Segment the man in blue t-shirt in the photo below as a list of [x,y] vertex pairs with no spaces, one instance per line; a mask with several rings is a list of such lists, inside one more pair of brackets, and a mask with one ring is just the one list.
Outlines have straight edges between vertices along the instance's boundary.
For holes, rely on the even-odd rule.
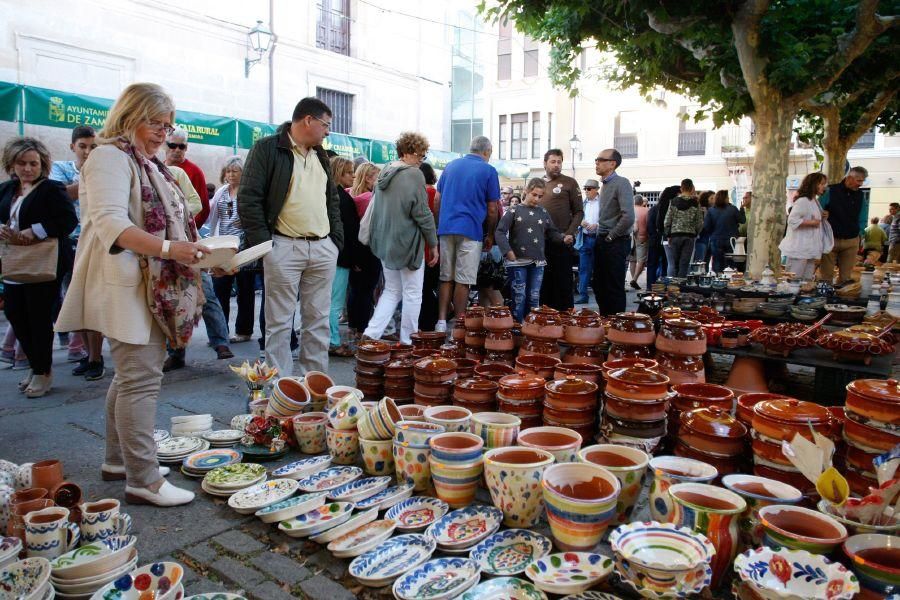
[[488,162],[492,153],[492,146],[488,137],[478,136],[472,140],[469,154],[449,163],[439,179],[435,201],[435,208],[439,216],[438,233],[440,244],[440,283],[438,319],[435,331],[447,331],[446,321],[452,295],[454,311],[458,317],[467,307],[469,286],[476,284],[482,249],[489,250],[493,244],[493,237],[498,218],[498,204],[500,193],[498,173]]

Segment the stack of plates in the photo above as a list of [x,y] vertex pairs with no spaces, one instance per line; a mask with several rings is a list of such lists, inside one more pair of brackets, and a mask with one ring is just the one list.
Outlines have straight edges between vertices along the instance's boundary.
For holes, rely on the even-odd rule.
[[213,418],[210,414],[178,416],[171,418],[171,433],[173,437],[184,436],[199,436],[200,434],[208,432],[212,430]]
[[217,468],[241,462],[242,456],[240,452],[225,448],[219,448],[202,451],[192,454],[185,458],[182,463],[182,473],[189,477],[203,477],[209,472]]
[[240,441],[244,434],[243,430],[232,429],[205,432],[200,436],[210,443],[211,448],[219,448],[232,447]]
[[168,431],[160,429],[155,429],[153,435],[155,444],[170,437],[170,433]]
[[266,480],[267,476],[266,469],[262,465],[249,463],[236,463],[216,468],[205,475],[201,485],[202,489],[211,495],[222,497],[228,497],[237,492]]
[[86,544],[51,561],[51,582],[56,591],[56,597],[66,599],[91,598],[93,594],[111,582],[133,570],[138,563],[138,553],[135,547],[136,536],[114,536],[103,541]]
[[210,447],[210,443],[197,437],[171,437],[162,441],[157,444],[157,459],[162,463],[172,463],[181,462],[187,457],[192,454],[206,450]]

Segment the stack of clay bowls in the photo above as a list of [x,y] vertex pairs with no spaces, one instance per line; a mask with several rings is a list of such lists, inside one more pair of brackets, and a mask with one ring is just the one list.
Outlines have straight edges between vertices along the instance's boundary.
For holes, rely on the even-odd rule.
[[605,356],[600,347],[605,338],[602,320],[598,312],[584,308],[578,310],[572,309],[563,315],[564,321],[564,331],[562,340],[569,346],[563,359],[563,363],[600,365],[604,361]]
[[465,357],[479,361],[483,361],[485,357],[485,344],[487,332],[484,328],[484,319],[485,313],[484,308],[474,303],[464,311],[463,319],[466,331],[464,339],[465,349]]
[[453,392],[457,366],[454,360],[438,356],[432,356],[416,361],[413,366],[414,384],[414,398],[416,404],[428,406],[450,405]]
[[[673,443],[677,436],[681,413],[702,408],[718,408],[728,412],[733,412],[734,404],[734,394],[730,389],[720,385],[703,383],[687,383],[673,384],[669,383],[674,394],[670,403],[668,434]],[[748,433],[751,423],[744,423]]]
[[519,351],[519,356],[534,354],[547,355],[559,359],[561,355],[558,340],[563,337],[563,319],[561,314],[553,308],[544,306],[534,309],[525,317],[522,327],[522,333],[525,338]]
[[447,358],[455,360],[461,359],[465,360],[466,351],[464,342],[457,342],[454,340],[450,340],[441,346],[438,351],[438,355]]
[[541,426],[546,382],[544,378],[523,372],[506,376],[500,379],[497,395],[497,407],[500,412],[517,416],[521,419],[521,430]]
[[583,380],[592,382],[600,386],[604,382],[602,374],[603,369],[600,365],[580,363],[562,363],[554,366],[553,379],[564,379],[570,375]]
[[656,335],[652,318],[646,314],[634,312],[622,312],[616,314],[607,321],[605,331],[606,338],[610,343],[608,359],[637,358],[651,358],[653,354],[653,347]]
[[473,371],[475,377],[488,379],[497,382],[503,377],[515,373],[516,369],[508,365],[501,363],[489,363],[485,364],[480,364],[475,367]]
[[754,414],[752,420],[751,439],[754,463],[754,474],[777,480],[800,489],[811,500],[819,500],[814,485],[801,474],[783,454],[781,448],[781,441],[791,441],[797,433],[812,441],[811,428],[835,441],[840,438],[840,422],[825,408],[815,403],[797,400],[792,398],[781,398],[761,401],[754,406]]
[[536,354],[530,354],[526,355],[521,355],[516,358],[516,368],[518,372],[523,372],[540,377],[548,381],[554,379],[556,367],[561,364],[560,359],[551,356]]
[[[276,380],[266,409],[266,415],[278,418],[290,418],[302,412],[310,406],[310,395],[308,390],[299,380],[292,377],[283,377]],[[173,428],[172,435],[177,435]],[[210,416],[210,424],[213,417]]]
[[403,405],[413,403],[414,399],[414,384],[413,367],[415,360],[410,356],[407,357],[392,359],[384,366],[384,395],[390,397],[399,405]]
[[659,332],[655,341],[657,356],[662,371],[668,375],[673,384],[689,382],[704,382],[703,357],[707,349],[707,339],[700,322],[680,317],[662,320]]
[[743,458],[749,437],[748,429],[727,411],[717,407],[693,409],[680,413],[677,437],[674,451],[676,455],[701,461],[713,465],[721,476],[742,472]]
[[600,377],[597,382],[600,387],[599,391],[601,400],[603,391],[605,391],[606,379],[609,373],[619,369],[633,367],[639,367],[658,371],[658,364],[656,360],[647,358],[623,358],[621,359],[609,359],[601,365]]
[[389,343],[373,340],[366,340],[357,345],[357,360],[355,369],[356,377],[356,388],[362,391],[366,400],[377,400],[384,396],[385,376],[385,367],[391,359],[391,351]]
[[497,408],[497,393],[500,386],[497,381],[481,377],[470,377],[466,378],[456,378],[453,395],[453,405],[467,409],[473,413],[486,412],[494,412]]
[[437,351],[445,342],[447,337],[445,332],[427,331],[418,331],[410,335],[413,348],[413,354],[415,357],[415,351],[420,350],[432,350]]
[[672,395],[668,390],[669,378],[656,371],[642,367],[635,366],[612,370],[606,374],[606,388],[604,393],[601,432],[602,442],[618,444],[639,448],[651,454],[666,433],[669,402]]
[[597,399],[598,385],[569,375],[564,379],[555,380],[547,383],[544,387],[545,393],[543,417],[543,424],[547,426],[565,427],[573,430],[580,434],[583,439],[592,439],[596,429]]
[[397,481],[413,483],[415,491],[423,491],[428,489],[432,486],[430,465],[431,448],[428,441],[433,437],[446,431],[442,425],[420,421],[401,421],[394,424],[393,453]]
[[900,382],[895,379],[882,380],[872,379],[861,379],[848,383],[845,409],[846,417],[843,428],[843,438],[847,445],[845,452],[846,476],[853,492],[860,495],[866,495],[868,487],[877,486],[872,459],[890,450],[900,442]]
[[504,305],[485,309],[483,319],[483,327],[485,331],[484,348],[485,352],[484,363],[502,363],[513,367],[516,354],[516,341],[512,330],[514,322],[510,309]]

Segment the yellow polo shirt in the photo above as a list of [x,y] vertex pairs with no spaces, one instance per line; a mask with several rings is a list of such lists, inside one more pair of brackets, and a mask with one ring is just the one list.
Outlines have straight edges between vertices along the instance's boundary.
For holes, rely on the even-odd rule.
[[301,153],[300,148],[288,134],[291,140],[294,163],[289,190],[284,204],[276,222],[276,230],[290,237],[311,236],[326,237],[330,232],[330,224],[327,211],[327,176],[316,153],[312,148],[308,149],[305,156]]

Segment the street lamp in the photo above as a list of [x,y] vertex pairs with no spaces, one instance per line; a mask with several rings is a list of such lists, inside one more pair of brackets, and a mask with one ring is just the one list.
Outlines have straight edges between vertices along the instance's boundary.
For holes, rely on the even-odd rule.
[[573,178],[576,174],[576,170],[575,166],[576,160],[576,155],[580,149],[581,142],[577,135],[573,133],[573,137],[569,139],[570,148],[572,152],[572,158]]
[[[250,68],[261,61],[264,55],[268,53],[273,37],[272,32],[265,26],[261,20],[257,20],[257,24],[248,32],[248,42],[247,51],[248,55],[245,59],[245,77],[249,77]],[[257,58],[250,58],[250,54],[255,54]]]

